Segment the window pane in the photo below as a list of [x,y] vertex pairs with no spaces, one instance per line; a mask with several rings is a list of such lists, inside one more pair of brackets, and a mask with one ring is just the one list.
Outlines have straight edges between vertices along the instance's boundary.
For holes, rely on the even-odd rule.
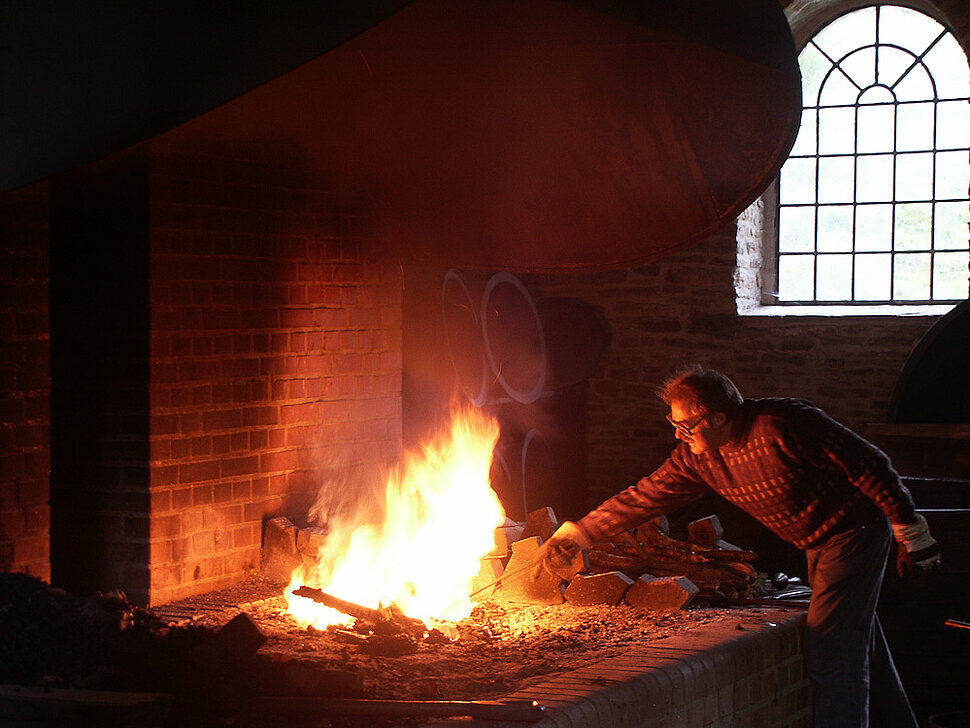
[[896,251],[905,250],[929,250],[931,246],[931,223],[932,205],[928,203],[916,204],[911,203],[896,205],[895,240],[895,247]]
[[866,47],[855,51],[845,58],[840,65],[842,69],[856,85],[863,89],[867,88],[875,83],[876,57],[875,47]]
[[851,300],[852,286],[852,255],[818,255],[818,262],[817,299],[829,301],[844,301]]
[[818,250],[829,252],[848,252],[852,250],[852,222],[853,206],[848,205],[829,207],[820,207],[818,211]]
[[936,155],[936,199],[966,198],[968,191],[968,184],[970,184],[970,156],[966,150],[952,152],[944,152]]
[[832,106],[851,105],[856,103],[860,90],[839,70],[835,69],[823,80],[823,84],[819,94],[819,106]]
[[934,287],[933,296],[935,300],[948,299],[965,299],[968,295],[968,264],[970,264],[970,253],[964,252],[940,253],[934,256]]
[[900,300],[929,300],[930,292],[930,254],[900,254],[896,256],[894,271],[894,298]]
[[858,157],[858,185],[856,197],[860,201],[892,201],[893,155],[877,155]]
[[918,65],[907,72],[893,88],[899,102],[911,101],[930,100],[935,99],[934,85],[924,66]]
[[881,44],[878,49],[878,66],[877,73],[879,83],[893,90],[899,82],[902,76],[910,67],[915,59],[913,55],[898,48],[891,48]]
[[967,64],[967,57],[963,50],[952,34],[947,34],[927,55],[925,59],[937,85],[937,94],[939,98],[965,98],[970,95],[970,71]]
[[839,108],[827,108],[819,110],[819,154],[852,154],[855,150],[855,107],[841,107]]
[[779,213],[779,249],[781,253],[800,252],[810,252],[814,250],[815,219],[815,207],[782,207]]
[[892,242],[892,205],[865,205],[857,207],[856,216],[856,249],[860,251],[886,251],[891,250]]
[[802,81],[802,106],[811,107],[818,105],[818,96],[822,80],[831,67],[831,62],[810,42],[798,56],[798,60]]
[[813,300],[813,288],[812,284],[814,275],[813,266],[814,257],[810,255],[784,255],[779,258],[778,264],[779,272],[779,285],[778,296],[780,301]]
[[902,154],[897,156],[896,165],[896,199],[903,200],[928,200],[933,198],[933,154]]
[[897,149],[901,151],[923,151],[933,149],[934,108],[932,103],[900,104],[897,113]]
[[780,203],[787,204],[811,203],[815,201],[815,180],[816,164],[815,159],[788,159],[781,169],[779,188]]
[[882,301],[891,300],[891,270],[892,256],[888,254],[878,254],[876,255],[860,255],[856,257],[855,284],[855,300]]
[[816,150],[816,111],[813,109],[803,109],[799,131],[792,149],[789,156],[797,156],[815,154]]
[[951,101],[938,104],[937,111],[937,148],[953,148],[970,146],[970,104],[966,101]]
[[880,105],[876,106],[860,106],[858,110],[858,152],[892,152],[894,148],[894,117],[895,107],[891,105]]
[[918,54],[922,53],[944,29],[939,23],[930,17],[919,12],[907,8],[889,6],[881,8],[879,16],[879,34],[881,43],[909,48]]
[[849,156],[819,159],[819,202],[851,202],[853,198],[853,178],[854,158]]
[[874,7],[847,14],[842,16],[831,23],[815,36],[814,40],[824,52],[837,61],[849,52],[861,46],[875,44],[876,16]]
[[968,245],[970,218],[970,203],[964,202],[948,202],[936,204],[936,214],[934,234],[934,247],[938,250],[966,249]]

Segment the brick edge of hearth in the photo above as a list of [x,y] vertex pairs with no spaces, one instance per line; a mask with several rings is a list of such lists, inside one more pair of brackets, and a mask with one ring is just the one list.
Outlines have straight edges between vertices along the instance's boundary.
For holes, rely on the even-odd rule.
[[812,721],[812,683],[803,669],[802,637],[806,613],[774,609],[751,609],[739,612],[738,619],[641,645],[633,645],[624,653],[525,687],[506,697],[510,701],[533,700],[545,707],[545,715],[534,728],[726,728],[730,726],[759,726],[765,728],[810,728]]

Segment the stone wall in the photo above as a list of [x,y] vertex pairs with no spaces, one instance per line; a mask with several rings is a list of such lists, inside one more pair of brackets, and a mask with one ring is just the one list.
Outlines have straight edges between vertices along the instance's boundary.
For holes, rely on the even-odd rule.
[[630,269],[601,272],[580,272],[534,277],[531,283],[547,295],[577,296],[601,308],[613,332],[610,350],[588,382],[588,504],[593,505],[652,471],[676,444],[671,429],[665,420],[666,409],[654,391],[678,367],[698,362],[721,369],[733,379],[746,397],[789,396],[809,399],[851,428],[863,428],[867,422],[885,422],[896,378],[913,348],[937,317],[909,317],[741,316],[737,313],[734,280],[736,261],[736,224],[684,252]]

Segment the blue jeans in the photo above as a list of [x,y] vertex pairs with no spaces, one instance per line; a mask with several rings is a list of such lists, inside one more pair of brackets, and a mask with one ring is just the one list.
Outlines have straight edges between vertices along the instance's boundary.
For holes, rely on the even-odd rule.
[[917,728],[917,723],[895,668],[875,612],[891,542],[891,531],[885,517],[868,525],[834,536],[819,548],[807,550],[808,574],[812,591],[805,636],[805,667],[816,684],[814,724],[818,728],[867,728],[870,724],[876,728]]

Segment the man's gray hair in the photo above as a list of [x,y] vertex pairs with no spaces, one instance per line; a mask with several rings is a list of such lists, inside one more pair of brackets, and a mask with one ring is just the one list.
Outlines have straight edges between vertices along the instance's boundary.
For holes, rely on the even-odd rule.
[[711,412],[722,412],[732,420],[740,410],[743,400],[741,393],[732,381],[725,375],[715,370],[699,365],[695,365],[678,372],[666,380],[658,393],[661,399],[669,405],[673,399],[685,402],[690,413]]

